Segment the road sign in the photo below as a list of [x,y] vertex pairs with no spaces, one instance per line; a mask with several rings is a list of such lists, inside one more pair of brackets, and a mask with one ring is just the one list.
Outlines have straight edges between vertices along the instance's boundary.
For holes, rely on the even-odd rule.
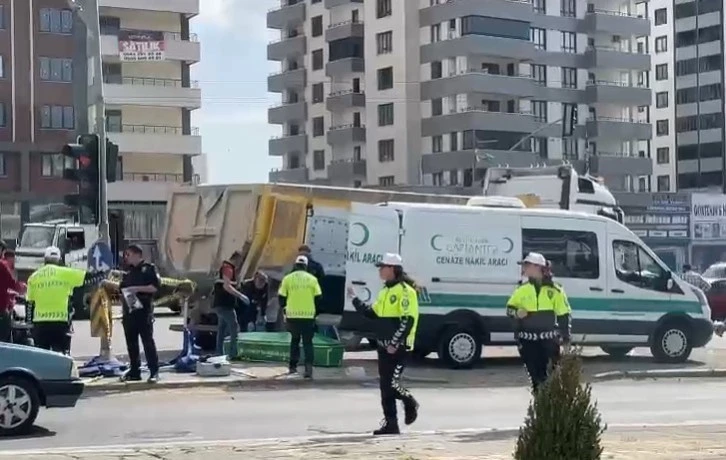
[[88,256],[88,269],[92,272],[101,272],[110,270],[113,262],[113,256],[110,248],[108,244],[101,240],[97,240],[89,249]]

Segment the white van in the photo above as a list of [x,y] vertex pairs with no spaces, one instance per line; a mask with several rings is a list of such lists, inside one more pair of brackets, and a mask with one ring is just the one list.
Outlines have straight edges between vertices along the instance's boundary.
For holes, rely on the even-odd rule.
[[[480,357],[483,345],[514,345],[513,324],[505,315],[506,301],[520,279],[519,260],[530,251],[542,253],[552,262],[556,281],[564,285],[573,310],[573,342],[589,346],[598,346],[611,355],[626,355],[633,347],[649,346],[655,359],[670,362],[682,362],[688,358],[693,347],[702,347],[710,341],[713,332],[709,306],[702,292],[676,277],[640,239],[624,226],[614,220],[596,215],[557,210],[476,207],[472,206],[394,203],[375,205],[354,203],[350,213],[346,275],[346,283],[355,287],[361,300],[370,302],[382,285],[373,264],[387,252],[399,252],[403,257],[405,269],[422,287],[419,297],[420,317],[415,352],[424,356],[434,351],[453,368],[471,367]],[[355,332],[364,337],[371,336],[371,324],[347,302],[340,329]]]

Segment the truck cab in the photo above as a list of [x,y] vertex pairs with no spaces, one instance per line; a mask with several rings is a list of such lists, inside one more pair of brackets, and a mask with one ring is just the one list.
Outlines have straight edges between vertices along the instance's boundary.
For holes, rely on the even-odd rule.
[[30,223],[24,224],[18,239],[16,250],[16,268],[19,278],[24,280],[28,278],[33,271],[42,266],[45,249],[50,246],[56,246],[61,250],[62,258],[65,265],[70,267],[85,269],[87,265],[87,256],[89,248],[97,238],[97,231],[94,225],[83,225],[64,220],[58,220],[39,223]]

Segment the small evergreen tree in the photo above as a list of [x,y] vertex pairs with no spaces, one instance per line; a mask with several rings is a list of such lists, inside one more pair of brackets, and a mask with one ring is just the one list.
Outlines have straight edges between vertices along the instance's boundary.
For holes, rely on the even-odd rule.
[[582,367],[578,352],[564,354],[545,384],[541,385],[530,404],[524,425],[520,429],[514,456],[514,460],[600,460],[603,451],[601,439],[607,427],[603,424],[596,403],[592,402],[590,385],[581,381]]

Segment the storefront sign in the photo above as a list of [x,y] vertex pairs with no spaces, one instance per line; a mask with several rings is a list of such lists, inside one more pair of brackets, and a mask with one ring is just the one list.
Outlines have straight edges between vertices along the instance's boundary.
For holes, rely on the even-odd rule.
[[670,242],[666,239],[676,239],[683,240],[689,238],[690,220],[690,198],[687,194],[675,193],[662,193],[651,195],[651,199],[639,207],[625,208],[625,225],[640,237],[646,239],[651,239],[651,244],[661,239],[663,243]]
[[691,221],[694,244],[708,241],[715,242],[721,240],[726,240],[726,195],[714,193],[713,194],[697,193],[692,194],[692,206]]
[[121,30],[119,33],[119,55],[121,61],[159,61],[164,60],[165,41],[163,32],[156,31]]

